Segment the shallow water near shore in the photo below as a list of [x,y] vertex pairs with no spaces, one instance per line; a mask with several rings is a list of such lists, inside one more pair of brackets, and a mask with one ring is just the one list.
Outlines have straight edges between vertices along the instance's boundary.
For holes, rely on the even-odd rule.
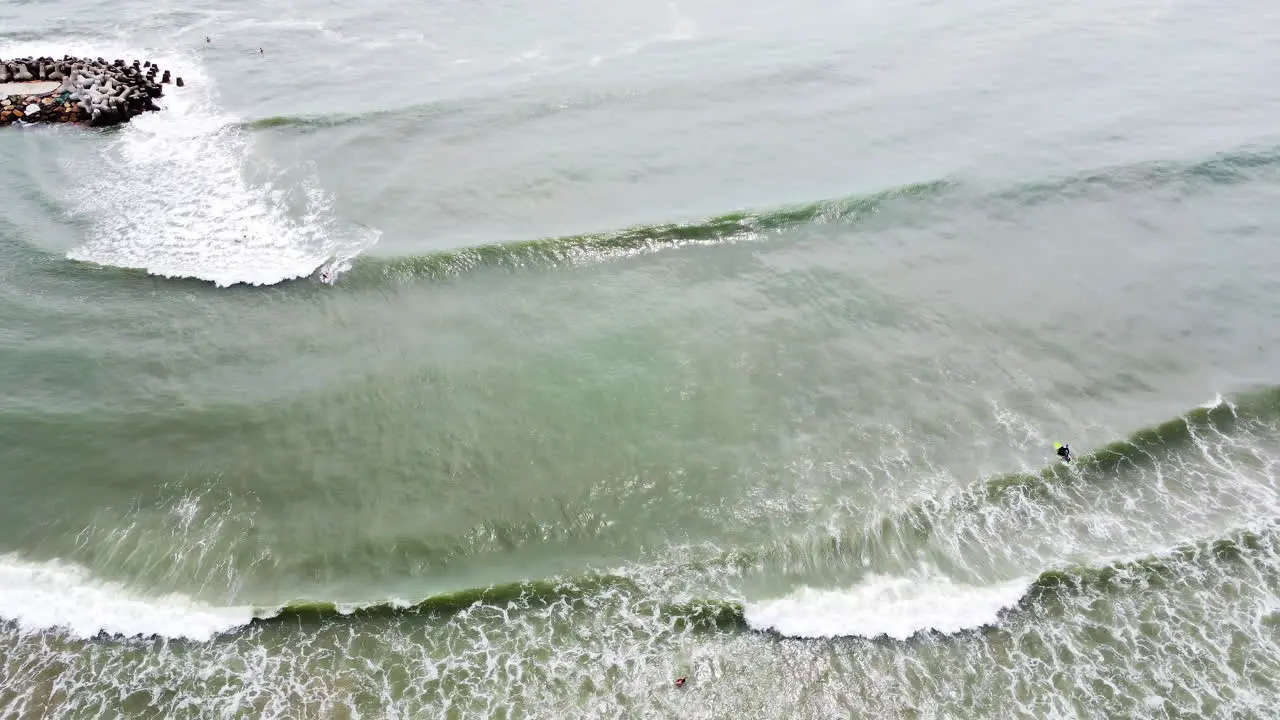
[[[1280,464],[1280,156],[1277,11],[1262,4],[1089,3],[1055,9],[1019,0],[984,5],[677,2],[628,4],[194,3],[182,9],[134,2],[0,5],[0,58],[45,54],[151,60],[185,79],[151,112],[119,128],[5,127],[0,140],[0,717],[636,717],[757,718],[1269,717],[1280,698]],[[1054,462],[1053,442],[1070,441],[1074,463]]]

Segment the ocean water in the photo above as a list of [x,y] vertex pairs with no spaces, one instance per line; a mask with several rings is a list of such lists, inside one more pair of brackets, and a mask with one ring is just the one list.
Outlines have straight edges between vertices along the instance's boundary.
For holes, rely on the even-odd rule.
[[[627,2],[164,2],[60,0],[0,4],[0,57],[75,54],[155,61],[185,79],[156,112],[111,130],[9,126],[0,137],[0,718],[1272,718],[1280,704],[1280,91],[1280,8],[1258,1],[988,2]],[[1070,442],[1076,461],[1056,462],[1053,442]]]

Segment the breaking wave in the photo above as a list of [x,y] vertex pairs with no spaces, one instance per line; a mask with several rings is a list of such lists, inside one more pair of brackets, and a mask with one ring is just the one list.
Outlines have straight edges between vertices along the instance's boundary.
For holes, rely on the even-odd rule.
[[[920,634],[950,634],[997,625],[1020,612],[1051,612],[1083,594],[1124,592],[1135,586],[1154,591],[1179,583],[1178,579],[1275,555],[1280,535],[1267,518],[1259,518],[1260,528],[1241,529],[1217,540],[1191,542],[1161,553],[1092,565],[1047,567],[1036,575],[961,581],[934,570],[897,574],[868,567],[853,586],[841,588],[802,587],[773,599],[747,600],[714,589],[702,599],[674,599],[687,591],[689,578],[718,574],[730,579],[776,550],[696,557],[663,568],[661,580],[644,567],[563,578],[515,582],[432,595],[422,599],[355,602],[301,599],[277,605],[220,607],[177,594],[160,597],[141,596],[121,584],[100,581],[78,566],[58,561],[39,563],[10,554],[0,557],[0,617],[27,631],[60,629],[75,637],[159,637],[206,641],[254,626],[302,627],[393,618],[435,622],[462,617],[480,607],[511,614],[546,608],[588,612],[605,604],[618,604],[670,627],[715,632],[764,631],[790,637],[854,636],[905,640]],[[1152,464],[1208,433],[1229,434],[1280,418],[1280,388],[1267,388],[1196,409],[1079,457],[1072,466],[1056,463],[1037,474],[1016,474],[990,480],[946,503],[950,511],[963,513],[1067,479],[1096,483],[1130,465]],[[944,506],[932,500],[896,516],[868,524],[864,535],[826,539],[843,547],[830,559],[854,565],[855,546],[875,543],[886,534],[927,524]]]
[[[482,269],[513,270],[588,264],[686,246],[720,244],[763,239],[769,234],[807,225],[857,222],[899,203],[946,197],[964,203],[1010,202],[1023,206],[1103,188],[1111,189],[1140,188],[1180,184],[1224,184],[1248,181],[1260,171],[1274,172],[1280,168],[1280,149],[1261,149],[1222,154],[1199,163],[1149,163],[1107,169],[1099,172],[988,193],[951,178],[911,184],[879,192],[766,210],[733,212],[696,222],[643,225],[616,231],[467,247],[421,255],[395,258],[364,258],[353,265],[347,283],[365,284],[449,277]],[[324,120],[295,120],[273,119],[268,122],[301,123],[311,126]]]
[[[220,107],[211,77],[195,57],[171,52],[145,55],[186,79],[186,87],[167,86],[160,111],[141,115],[123,127],[97,132],[105,144],[99,156],[72,161],[74,214],[89,219],[89,239],[66,254],[69,259],[109,267],[137,269],[163,277],[200,279],[222,287],[237,284],[266,285],[308,276],[325,267],[345,268],[352,259],[376,243],[380,234],[373,229],[345,226],[333,215],[329,195],[318,186],[312,173],[295,180],[278,171],[270,177],[253,179],[249,166],[250,138]],[[96,44],[50,47],[32,44],[4,47],[7,54],[71,54],[132,59],[145,54],[133,48]]]
[[787,637],[841,637],[886,638],[903,641],[922,635],[950,635],[993,627],[1022,613],[1057,612],[1081,596],[1137,592],[1156,592],[1190,582],[1201,575],[1274,559],[1280,549],[1280,529],[1270,526],[1259,529],[1241,529],[1220,539],[1188,543],[1165,552],[1093,566],[1063,567],[1044,571],[1034,578],[1015,578],[988,585],[965,584],[939,576],[898,577],[871,575],[849,589],[800,588],[781,598],[757,601],[709,599],[674,602],[661,599],[632,578],[611,574],[589,575],[574,579],[520,582],[435,595],[415,602],[340,603],[324,601],[297,601],[270,608],[209,606],[179,595],[143,599],[119,585],[94,581],[83,570],[60,562],[34,563],[11,556],[0,557],[0,616],[27,631],[61,629],[74,637],[156,637],[205,641],[255,625],[283,625],[300,628],[322,624],[417,618],[424,622],[445,621],[485,606],[510,614],[553,606],[584,611],[601,603],[616,602],[675,629],[721,632],[760,631]]
[[[98,219],[94,237],[68,257],[107,266],[141,269],[156,275],[211,281],[218,285],[275,283],[312,276],[327,267],[344,274],[342,284],[358,286],[445,278],[485,269],[505,271],[591,264],[685,246],[732,243],[762,239],[770,234],[806,225],[857,222],[900,203],[939,197],[962,203],[1012,203],[1022,207],[1098,190],[1113,191],[1161,186],[1240,183],[1280,169],[1280,149],[1239,150],[1194,163],[1143,163],[989,192],[954,179],[926,181],[878,192],[773,209],[734,212],[694,222],[643,225],[614,231],[465,247],[419,255],[386,258],[361,256],[381,235],[371,228],[341,226],[330,209],[328,196],[309,179],[281,190],[268,182],[249,184],[242,176],[251,128],[288,126],[314,129],[357,123],[362,116],[267,118],[247,124],[232,121],[219,112],[197,67],[175,58],[165,60],[196,80],[166,96],[167,110],[135,119],[109,150],[119,174],[99,174],[83,194],[84,210]],[[303,208],[300,216],[290,213],[294,205]]]

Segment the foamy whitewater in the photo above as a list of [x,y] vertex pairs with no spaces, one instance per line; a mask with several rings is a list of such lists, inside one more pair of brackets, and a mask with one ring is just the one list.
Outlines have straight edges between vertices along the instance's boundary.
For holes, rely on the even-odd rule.
[[[174,77],[183,77],[186,86],[166,85],[160,112],[143,114],[124,127],[97,154],[69,161],[67,171],[73,178],[74,214],[88,216],[94,228],[88,241],[67,253],[70,259],[107,266],[142,269],[156,276],[205,280],[223,287],[236,284],[269,285],[314,274],[325,268],[331,278],[350,268],[351,260],[377,243],[379,231],[339,223],[332,214],[330,195],[319,187],[313,173],[298,186],[278,185],[283,175],[253,155],[252,141],[236,118],[220,108],[216,83],[193,54],[149,50],[118,43],[58,45],[24,43],[0,45],[0,57],[64,54],[127,59],[148,59],[172,70]],[[250,172],[262,180],[248,180]]]
[[32,562],[11,553],[0,557],[0,617],[15,622],[26,632],[61,631],[75,638],[91,638],[102,633],[108,635],[177,638],[207,641],[217,634],[248,623],[254,615],[250,608],[215,608],[193,601],[179,593],[151,597],[132,591],[121,584],[96,581],[82,567],[56,561]]
[[870,576],[856,586],[843,590],[835,590],[801,587],[785,598],[748,605],[745,611],[746,622],[755,629],[775,631],[783,636],[812,638],[844,636],[878,637],[883,636],[904,640],[923,631],[950,633],[996,623],[1000,611],[1013,607],[1027,589],[1031,579],[1024,579],[989,587],[969,586],[926,573],[915,577],[888,577]]

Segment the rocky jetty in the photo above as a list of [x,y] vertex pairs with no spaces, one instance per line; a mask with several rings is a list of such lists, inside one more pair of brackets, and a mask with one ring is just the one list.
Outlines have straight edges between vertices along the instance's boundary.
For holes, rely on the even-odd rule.
[[170,73],[149,62],[79,58],[65,56],[60,60],[49,58],[22,58],[0,62],[0,127],[19,121],[30,123],[78,123],[93,126],[107,126],[125,122],[142,113],[158,109],[152,100],[163,95],[162,86],[174,82],[181,88],[183,82],[180,77],[172,78]]

